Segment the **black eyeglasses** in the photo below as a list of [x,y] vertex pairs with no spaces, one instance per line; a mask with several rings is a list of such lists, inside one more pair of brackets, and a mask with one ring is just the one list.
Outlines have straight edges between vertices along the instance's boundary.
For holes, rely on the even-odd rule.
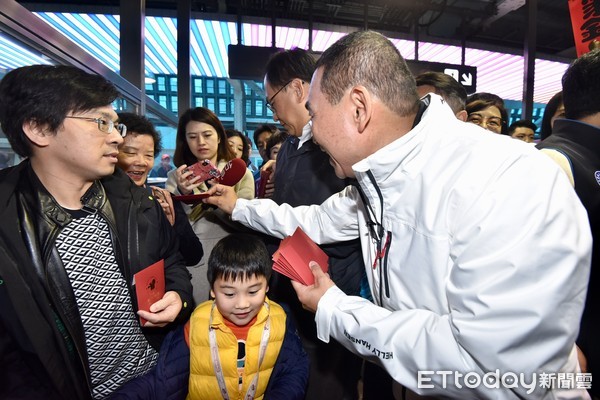
[[125,137],[127,132],[127,128],[124,124],[120,123],[116,123],[109,119],[101,118],[86,117],[74,116],[66,116],[65,118],[79,119],[97,123],[98,129],[103,132],[110,133],[116,128],[119,133],[120,133],[121,137]]
[[293,82],[293,79],[289,81],[278,90],[276,92],[271,98],[266,100],[266,106],[271,112],[276,113],[275,109],[273,105],[273,102],[276,96],[292,82]]

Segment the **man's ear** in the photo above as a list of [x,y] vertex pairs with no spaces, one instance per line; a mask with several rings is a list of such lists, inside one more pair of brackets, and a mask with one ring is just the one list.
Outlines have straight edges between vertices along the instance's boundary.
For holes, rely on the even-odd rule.
[[29,120],[23,122],[22,128],[25,134],[30,141],[34,144],[40,147],[44,147],[48,145],[50,137],[54,135],[52,132],[50,132],[46,124],[42,125],[35,120]]
[[455,114],[456,118],[460,120],[461,121],[466,122],[467,120],[468,115],[466,110],[462,110]]
[[298,102],[305,102],[308,95],[308,85],[304,85],[304,83],[301,79],[297,78],[295,79],[294,79],[290,85],[294,95]]
[[211,289],[210,292],[210,296],[212,299],[216,298],[215,293],[213,289]]
[[359,133],[362,133],[366,128],[371,118],[373,110],[373,100],[367,89],[363,86],[354,86],[350,92],[350,101],[352,105],[353,118]]

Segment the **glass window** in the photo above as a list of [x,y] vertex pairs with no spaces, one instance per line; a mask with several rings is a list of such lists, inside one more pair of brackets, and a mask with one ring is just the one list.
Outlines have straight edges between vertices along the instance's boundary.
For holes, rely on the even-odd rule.
[[157,76],[158,91],[166,91],[166,80],[165,76],[159,76],[158,78]]
[[227,94],[227,84],[226,80],[220,79],[218,82],[218,93],[221,94]]
[[205,107],[213,111],[215,111],[215,99],[211,97],[207,97],[206,100],[206,105]]
[[170,80],[170,91],[173,93],[177,93],[177,77],[171,77]]
[[227,99],[225,98],[219,98],[219,103],[218,112],[220,115],[224,115],[228,114],[227,105]]
[[194,78],[193,81],[193,90],[195,94],[199,94],[203,93],[202,79],[200,78]]
[[214,84],[215,84],[214,79],[207,79],[206,82],[206,92],[209,94],[213,94],[215,93],[215,89]]
[[201,97],[195,97],[194,102],[195,107],[203,107],[203,98]]
[[248,115],[252,115],[252,101],[248,99],[245,102],[246,114]]
[[262,115],[263,113],[263,104],[264,104],[262,100],[255,100],[255,107],[256,115]]
[[158,100],[159,104],[165,108],[168,108],[167,103],[167,96],[165,95],[160,95]]
[[173,96],[171,98],[171,111],[176,114],[178,113],[178,101],[177,97]]

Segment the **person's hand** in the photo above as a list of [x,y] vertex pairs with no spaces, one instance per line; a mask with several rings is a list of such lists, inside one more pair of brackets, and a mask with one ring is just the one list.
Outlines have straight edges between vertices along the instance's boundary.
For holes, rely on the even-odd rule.
[[178,189],[181,194],[186,195],[191,194],[195,188],[201,185],[200,177],[194,176],[193,175],[192,171],[188,170],[186,163],[176,169],[176,180]]
[[304,308],[315,313],[320,300],[328,289],[335,285],[333,281],[330,278],[328,274],[324,273],[319,265],[312,260],[309,264],[315,280],[314,285],[307,286],[295,281],[291,281],[293,287],[298,297]]
[[175,222],[175,213],[172,198],[170,193],[165,189],[160,188],[155,186],[151,186],[151,188],[153,195],[157,200],[161,206],[171,226],[173,226]]
[[156,302],[150,306],[150,311],[139,310],[136,314],[148,321],[143,327],[162,327],[175,320],[182,308],[182,302],[178,293],[174,291],[167,291],[162,299]]
[[274,179],[276,166],[276,160],[269,160],[259,169],[262,171],[270,171],[267,182],[265,185],[265,189],[264,193],[263,198],[270,198],[273,196],[275,189]]
[[215,205],[223,211],[228,214],[232,213],[236,203],[238,197],[233,187],[218,184],[210,188],[207,192],[210,196],[201,200],[205,203]]
[[275,172],[276,162],[276,160],[269,160],[264,163],[264,165],[260,168],[260,172],[261,171],[271,170],[273,172]]
[[275,174],[271,173],[265,186],[264,197],[265,198],[270,198],[273,196],[275,189],[274,179],[274,175]]

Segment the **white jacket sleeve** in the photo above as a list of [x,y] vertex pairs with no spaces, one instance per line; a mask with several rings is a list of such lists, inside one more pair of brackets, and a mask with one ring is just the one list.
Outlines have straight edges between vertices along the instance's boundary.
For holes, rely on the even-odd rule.
[[231,218],[253,229],[276,237],[283,238],[292,234],[299,225],[314,242],[321,244],[350,240],[358,237],[357,205],[358,195],[356,188],[349,186],[342,191],[331,196],[320,205],[292,207],[287,204],[278,205],[270,199],[257,199],[249,200],[238,198]]
[[[390,269],[398,281],[391,285],[392,295],[401,296],[401,291],[413,289],[422,292],[411,297],[417,303],[431,292],[429,287],[410,288],[411,274],[441,274],[442,288],[436,296],[446,303],[447,309],[434,310],[406,303],[385,309],[360,298],[345,295],[334,286],[319,301],[316,319],[319,339],[327,341],[330,336],[351,350],[380,365],[390,373],[394,380],[414,391],[427,395],[466,399],[471,398],[568,398],[575,392],[576,398],[588,398],[585,390],[548,390],[541,381],[543,374],[573,373],[577,368],[574,342],[586,292],[590,261],[591,237],[585,211],[562,173],[548,162],[534,168],[525,162],[520,168],[505,168],[487,182],[480,182],[445,202],[454,210],[448,215],[448,267],[435,268],[433,254],[421,254],[417,271],[406,272],[410,266],[400,264],[403,253],[390,249]],[[502,375],[508,373],[523,374],[524,382],[500,384],[498,388],[489,388],[482,384],[467,390],[464,375],[473,372],[481,378],[489,371]],[[406,231],[398,224],[394,241],[411,241],[411,251],[429,250],[419,245],[419,233]],[[529,193],[540,200],[521,204],[514,192]],[[534,179],[515,179],[517,174],[531,174]],[[458,373],[464,376],[455,382]]]

